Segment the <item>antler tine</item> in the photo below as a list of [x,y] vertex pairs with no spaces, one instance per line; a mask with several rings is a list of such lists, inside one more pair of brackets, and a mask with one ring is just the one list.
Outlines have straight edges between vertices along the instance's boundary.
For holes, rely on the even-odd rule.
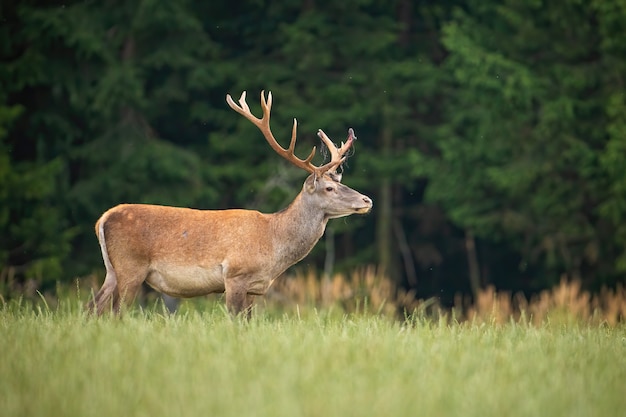
[[356,139],[353,128],[349,128],[348,131],[348,139],[347,137],[345,145],[343,141],[341,144],[341,148],[337,151],[341,156],[345,155]]
[[244,91],[241,95],[239,101],[240,104],[238,105],[235,103],[230,94],[226,94],[226,100],[229,106],[234,110],[249,120],[254,124],[258,126],[260,121],[261,120],[252,115],[248,106],[246,102],[246,92]]
[[330,138],[324,133],[322,129],[318,129],[318,136],[327,147],[331,153],[331,160],[335,159],[335,158],[337,154],[337,149],[336,147]]
[[[297,120],[298,119],[294,118],[292,132],[292,138],[291,136],[290,144],[288,150],[291,154],[294,154],[295,148],[296,138],[297,124]],[[313,146],[312,150],[307,158],[302,161],[305,163],[310,163],[314,156],[315,156],[316,150],[316,146]]]
[[345,161],[346,157],[344,156],[352,145],[355,138],[353,129],[351,127],[348,132],[348,138],[345,144],[342,142],[341,148],[337,148],[330,138],[320,129],[318,131],[318,135],[327,147],[331,155],[331,160],[326,164],[318,168],[320,171],[324,172],[328,171],[333,172]]
[[261,91],[261,104],[263,112],[263,118],[258,118],[253,115],[246,101],[246,91],[243,91],[238,101],[240,105],[237,105],[228,93],[225,99],[231,108],[246,118],[261,130],[266,126],[269,131],[269,118],[272,102],[272,96],[270,91],[266,102],[264,91]]
[[[239,100],[240,106],[245,112],[251,115],[251,113],[246,101],[246,91],[243,91],[241,95]],[[230,97],[229,95],[226,97]]]
[[[253,123],[263,134],[268,143],[274,151],[289,161],[296,166],[319,177],[319,168],[312,164],[311,161],[315,154],[316,149],[314,146],[308,157],[303,160],[299,158],[295,155],[295,147],[297,132],[297,122],[295,118],[292,130],[292,135],[289,147],[286,149],[279,144],[273,135],[270,128],[270,118],[272,102],[273,101],[271,92],[269,91],[266,99],[264,91],[261,91],[261,105],[263,112],[263,118],[258,118],[252,114],[246,102],[246,92],[244,91],[239,100],[238,106],[227,93],[226,100],[230,107]],[[321,171],[322,174],[326,171]]]
[[[261,100],[263,104],[263,109],[265,110],[263,111],[267,110],[267,114],[268,122],[269,124],[270,113],[272,105],[273,99],[273,97],[271,91],[268,92],[267,100],[265,99],[264,94],[264,90],[262,90],[261,93]],[[265,115],[265,111],[264,113],[264,117]]]

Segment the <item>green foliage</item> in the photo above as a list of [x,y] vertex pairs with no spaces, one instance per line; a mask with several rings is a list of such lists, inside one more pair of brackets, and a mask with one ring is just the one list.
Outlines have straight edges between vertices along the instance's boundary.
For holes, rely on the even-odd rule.
[[[276,157],[254,126],[230,110],[223,99],[246,90],[252,111],[259,115],[258,94],[262,90],[274,92],[272,131],[285,146],[295,117],[299,121],[297,154],[304,155],[319,142],[315,132],[320,128],[339,143],[350,126],[356,130],[355,158],[348,161],[344,182],[375,199],[373,216],[332,222],[338,267],[381,262],[395,281],[444,296],[468,288],[466,235],[475,236],[482,280],[523,290],[544,288],[564,274],[584,279],[587,286],[618,283],[626,270],[626,142],[626,103],[624,96],[626,6],[624,2],[459,1],[443,4],[351,0],[338,3],[254,0],[236,3],[151,0],[66,2],[33,0],[3,4],[0,36],[0,277],[8,270],[47,283],[89,273],[102,265],[92,225],[104,210],[121,202],[141,202],[209,208],[247,207],[269,212],[285,207],[298,192],[305,174]],[[306,261],[321,266],[333,242],[321,242]]]
[[13,124],[23,111],[22,107],[18,105],[0,107],[0,228],[3,232],[0,236],[0,267],[17,263],[20,267],[18,273],[30,278],[36,278],[42,283],[47,280],[42,272],[43,267],[49,270],[52,276],[60,276],[61,268],[59,260],[68,255],[71,249],[68,244],[72,236],[72,230],[59,227],[63,220],[59,218],[59,212],[49,205],[55,198],[56,185],[61,167],[59,159],[37,164],[30,162],[13,162],[11,157],[13,149],[5,142]]
[[597,14],[601,36],[600,49],[603,54],[604,61],[603,72],[606,82],[605,93],[607,98],[604,105],[606,121],[607,143],[599,156],[600,163],[607,174],[607,184],[610,191],[606,199],[600,206],[600,214],[614,227],[612,237],[616,247],[616,269],[621,273],[626,272],[626,172],[624,168],[626,164],[626,98],[624,92],[626,65],[624,61],[626,36],[623,29],[623,23],[626,16],[626,2],[606,2],[598,1],[592,3]]
[[[44,265],[57,265],[54,269],[37,268],[51,280],[70,278],[73,273],[84,273],[96,265],[98,253],[92,253],[93,245],[83,245],[93,239],[93,223],[105,209],[117,203],[128,201],[195,206],[208,205],[215,197],[215,189],[206,184],[211,176],[202,161],[202,153],[193,152],[193,147],[201,147],[203,136],[190,138],[192,119],[185,113],[186,106],[196,100],[194,93],[211,89],[211,82],[197,83],[198,72],[207,68],[208,60],[217,52],[188,2],[136,1],[116,4],[85,2],[54,6],[31,4],[18,7],[16,13],[20,21],[20,29],[7,58],[10,64],[7,76],[16,80],[6,87],[10,102],[17,102],[26,109],[17,122],[25,139],[20,141],[17,130],[6,138],[8,148],[20,148],[24,154],[15,157],[16,161],[23,160],[23,168],[15,167],[13,187],[37,191],[38,195],[31,197],[31,205],[20,212],[23,222],[13,222],[7,233],[18,248],[33,240],[38,247],[62,247]],[[7,266],[28,263],[42,264],[38,253],[29,253],[26,257],[5,260]],[[35,102],[24,95],[28,88],[41,98]],[[72,250],[81,257],[70,264],[67,257]],[[47,215],[44,222],[38,213],[44,209]],[[44,204],[37,204],[34,199],[47,200]],[[179,145],[187,140],[187,149]]]
[[605,217],[599,209],[615,199],[615,182],[607,174],[608,155],[602,163],[603,152],[619,145],[609,143],[616,125],[610,123],[611,108],[606,109],[607,104],[615,105],[614,93],[605,87],[615,70],[606,64],[615,60],[600,47],[606,34],[600,33],[590,19],[596,14],[593,6],[575,1],[556,4],[522,2],[511,0],[502,4],[471,2],[467,11],[456,13],[454,19],[443,28],[443,42],[451,54],[444,64],[452,76],[450,89],[455,89],[446,109],[450,122],[441,126],[437,144],[440,154],[432,168],[428,191],[429,200],[443,204],[454,222],[486,239],[512,243],[530,263],[542,262],[551,272],[564,271],[577,277],[584,272],[606,279],[615,266],[613,254],[617,248],[606,245],[602,229],[612,222],[616,228],[620,224]]

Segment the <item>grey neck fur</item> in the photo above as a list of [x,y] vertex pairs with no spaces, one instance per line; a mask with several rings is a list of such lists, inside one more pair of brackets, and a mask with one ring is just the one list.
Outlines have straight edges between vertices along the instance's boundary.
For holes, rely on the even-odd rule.
[[302,191],[287,208],[273,215],[272,222],[272,226],[274,230],[274,251],[279,261],[285,269],[294,264],[306,256],[316,244],[323,234],[328,220],[323,210],[308,201],[304,191]]

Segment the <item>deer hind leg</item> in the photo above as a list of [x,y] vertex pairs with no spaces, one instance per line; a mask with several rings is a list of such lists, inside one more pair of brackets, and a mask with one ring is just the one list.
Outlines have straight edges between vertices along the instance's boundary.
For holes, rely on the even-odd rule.
[[148,275],[148,269],[147,265],[143,265],[136,262],[128,262],[117,267],[117,278],[116,297],[114,297],[112,306],[113,310],[116,314],[120,314],[123,307],[132,304],[141,288],[142,283],[144,282]]
[[101,315],[107,311],[110,311],[113,305],[117,303],[119,298],[119,294],[117,290],[117,276],[114,270],[110,268],[107,272],[104,283],[93,299],[87,304],[87,310],[92,313],[96,313],[97,315]]
[[106,214],[100,218],[96,224],[96,233],[100,245],[103,261],[107,272],[103,285],[92,301],[88,304],[88,309],[100,315],[107,311],[112,311],[116,314],[120,313],[122,305],[131,303],[148,275],[148,266],[146,262],[128,257],[118,251],[109,252],[105,230],[106,223],[108,218]]
[[96,224],[96,233],[101,248],[101,252],[106,271],[106,276],[103,285],[93,299],[87,305],[87,311],[101,315],[107,311],[111,311],[112,307],[119,303],[119,294],[117,286],[117,273],[110,259],[106,239],[104,226],[106,222],[106,214]]
[[147,276],[147,267],[136,264],[127,264],[119,266],[114,270],[112,266],[108,268],[105,280],[101,288],[87,307],[89,311],[94,312],[99,315],[112,311],[116,314],[120,314],[122,307],[133,302],[143,282]]

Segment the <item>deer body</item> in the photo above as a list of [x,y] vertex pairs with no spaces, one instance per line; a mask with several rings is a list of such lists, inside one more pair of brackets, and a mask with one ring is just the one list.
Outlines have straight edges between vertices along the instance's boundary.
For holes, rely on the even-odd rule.
[[[266,214],[251,210],[236,209],[226,210],[200,210],[163,206],[135,204],[121,204],[106,211],[96,223],[96,230],[107,272],[104,284],[90,304],[90,308],[100,314],[112,307],[117,313],[122,303],[132,301],[144,281],[159,292],[175,297],[191,297],[226,291],[226,305],[232,313],[248,312],[254,295],[263,295],[277,277],[308,254],[323,234],[329,219],[368,212],[372,206],[371,199],[338,182],[339,176],[330,164],[330,168],[323,172],[311,168],[312,174],[305,180],[302,190],[288,207],[276,213]],[[349,147],[333,150],[335,168]],[[269,116],[270,105],[264,108],[269,132]],[[240,102],[245,102],[245,95]],[[264,132],[269,142],[268,133]]]

